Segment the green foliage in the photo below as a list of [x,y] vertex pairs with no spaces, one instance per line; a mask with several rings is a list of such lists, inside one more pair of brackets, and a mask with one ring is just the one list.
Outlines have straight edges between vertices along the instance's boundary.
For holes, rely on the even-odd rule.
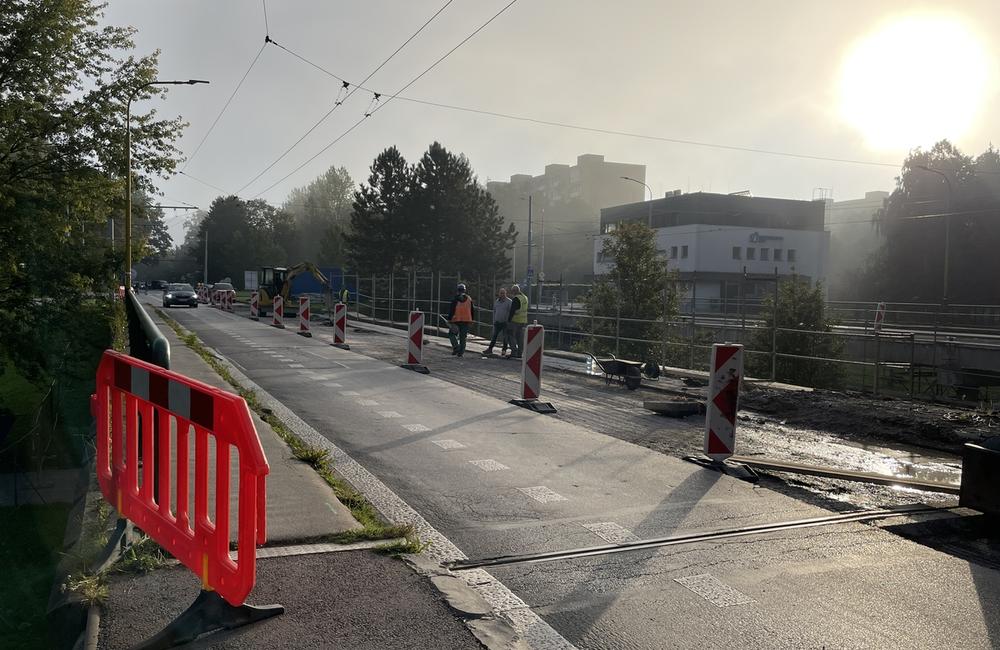
[[348,261],[361,272],[386,274],[406,268],[450,272],[460,271],[466,276],[505,276],[510,270],[506,255],[517,233],[512,224],[505,229],[495,201],[478,183],[467,157],[454,154],[435,141],[415,166],[409,166],[395,147],[391,147],[380,154],[373,163],[368,184],[363,184],[356,193],[351,221],[352,229],[345,237]]
[[333,166],[305,187],[293,189],[282,208],[294,216],[296,227],[296,243],[289,252],[289,264],[301,261],[310,261],[320,265],[330,265],[343,266],[344,260],[343,234],[350,224],[354,184],[346,168]]
[[[595,315],[593,329],[589,319],[581,319],[581,329],[587,333],[595,335],[593,352],[598,355],[615,352],[616,331],[620,341],[617,357],[643,361],[664,356],[661,342],[665,334],[664,327],[677,313],[676,275],[668,271],[667,264],[656,249],[654,231],[643,223],[626,223],[620,225],[605,241],[602,250],[604,258],[612,261],[609,273],[598,280],[585,298],[586,307]],[[623,339],[635,339],[658,342],[653,344]]]
[[[779,354],[808,356],[825,359],[839,359],[842,353],[842,342],[831,334],[833,322],[825,313],[825,297],[821,283],[813,285],[805,278],[795,276],[780,283],[778,297],[776,346]],[[833,362],[784,357],[778,356],[776,366],[776,380],[806,386],[838,387],[843,379],[841,365]],[[770,352],[772,348],[772,329],[774,325],[774,298],[768,295],[762,303],[763,328],[756,331],[751,342],[751,349]],[[753,377],[771,377],[771,355],[750,354],[744,358],[748,371]]]
[[208,236],[208,251],[209,261],[208,282],[215,282],[227,277],[240,283],[244,270],[253,270],[262,265],[280,266],[289,264],[289,253],[296,245],[296,227],[292,215],[260,199],[246,201],[235,196],[215,198],[206,217],[199,222],[199,232],[193,251],[197,269],[202,269],[204,264],[205,237]]
[[888,199],[886,207],[877,214],[877,225],[885,235],[885,243],[873,257],[858,280],[865,297],[874,300],[910,301],[941,301],[944,291],[944,247],[946,238],[950,239],[948,301],[981,304],[996,304],[1000,299],[1000,283],[972,281],[973,278],[994,278],[1000,276],[1000,257],[995,254],[1000,244],[1000,153],[991,146],[975,159],[964,154],[948,141],[943,139],[928,151],[916,149],[905,160],[895,189]]

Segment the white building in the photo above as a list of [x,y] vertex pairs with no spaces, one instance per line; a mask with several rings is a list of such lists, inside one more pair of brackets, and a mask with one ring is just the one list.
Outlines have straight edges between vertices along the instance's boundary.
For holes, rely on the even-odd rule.
[[829,233],[824,230],[824,202],[792,200],[697,192],[689,194],[671,193],[662,199],[610,207],[601,211],[601,237],[596,239],[594,249],[594,275],[606,274],[611,267],[601,254],[606,236],[622,222],[643,221],[655,230],[657,247],[665,258],[669,268],[679,271],[681,280],[694,285],[699,310],[719,311],[727,301],[735,302],[741,290],[744,298],[760,297],[773,291],[772,283],[759,279],[763,276],[789,277],[794,274],[815,281],[826,281],[829,252]]

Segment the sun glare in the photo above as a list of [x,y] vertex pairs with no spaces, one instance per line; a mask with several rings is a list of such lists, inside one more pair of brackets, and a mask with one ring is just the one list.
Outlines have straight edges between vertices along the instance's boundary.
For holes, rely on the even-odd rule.
[[917,146],[926,146],[943,138],[958,139],[968,130],[982,107],[990,72],[990,63],[987,51],[977,34],[958,18],[949,15],[924,14],[898,18],[888,22],[855,43],[842,61],[839,91],[841,117],[861,133],[870,147],[877,149],[910,149]]

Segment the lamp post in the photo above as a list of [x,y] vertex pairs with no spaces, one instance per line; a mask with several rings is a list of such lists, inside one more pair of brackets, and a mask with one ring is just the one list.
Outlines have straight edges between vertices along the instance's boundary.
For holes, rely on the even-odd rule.
[[126,166],[127,188],[125,222],[124,226],[125,250],[125,262],[124,283],[126,287],[131,287],[132,253],[132,172],[131,164],[132,160],[131,133],[131,103],[139,92],[148,87],[156,85],[185,85],[208,84],[207,80],[190,79],[188,80],[155,80],[141,84],[133,89],[129,94],[126,105],[126,153],[127,161]]
[[952,209],[953,199],[953,187],[951,182],[947,175],[941,171],[925,165],[916,165],[916,168],[939,175],[943,178],[946,184],[948,192],[945,212],[944,216],[945,228],[944,257],[942,303],[947,303],[948,299],[950,242],[950,221],[949,217]]
[[647,223],[648,227],[652,228],[652,206],[653,194],[649,185],[632,177],[624,176],[620,176],[621,179],[633,182],[643,186],[649,191],[649,197],[648,212]]

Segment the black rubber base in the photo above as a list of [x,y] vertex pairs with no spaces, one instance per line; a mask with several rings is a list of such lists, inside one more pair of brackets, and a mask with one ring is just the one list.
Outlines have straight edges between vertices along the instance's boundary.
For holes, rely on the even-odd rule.
[[279,325],[276,325],[272,323],[271,326],[277,328],[281,329],[285,329],[285,327],[283,324]]
[[297,334],[304,337],[308,337],[311,338],[313,333],[309,332],[298,331]]
[[538,401],[539,400],[512,399],[509,403],[531,410],[537,413],[546,414],[556,413],[557,410],[551,403]]
[[683,460],[699,465],[707,469],[711,469],[733,477],[753,483],[759,482],[760,476],[753,468],[745,464],[731,461],[720,461],[703,456],[682,456]]
[[344,343],[331,343],[332,346],[344,350],[350,350],[350,346],[348,344]]
[[254,606],[245,604],[238,606],[229,605],[217,592],[202,590],[192,605],[158,633],[135,647],[134,650],[157,650],[170,648],[190,642],[205,634],[221,630],[229,630],[258,622],[284,613],[284,606],[278,605]]
[[430,374],[429,369],[425,366],[421,364],[401,364],[401,367],[410,370],[417,372],[421,374]]

